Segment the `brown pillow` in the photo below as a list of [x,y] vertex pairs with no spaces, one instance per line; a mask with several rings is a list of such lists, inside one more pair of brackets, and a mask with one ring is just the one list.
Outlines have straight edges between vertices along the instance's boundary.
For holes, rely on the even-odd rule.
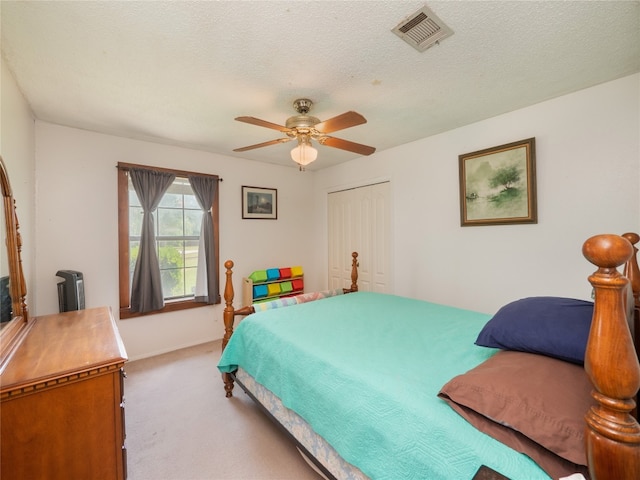
[[554,479],[579,472],[588,477],[584,435],[585,425],[585,415],[594,401],[590,394],[592,387],[590,380],[581,366],[538,354],[513,351],[500,351],[477,367],[450,380],[438,394],[457,412],[478,429],[514,449],[529,456]]

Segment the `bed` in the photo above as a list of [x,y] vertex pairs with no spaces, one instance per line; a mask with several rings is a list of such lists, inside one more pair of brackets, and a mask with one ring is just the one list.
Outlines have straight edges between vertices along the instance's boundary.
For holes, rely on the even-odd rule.
[[[493,316],[392,295],[357,291],[357,255],[353,254],[352,285],[340,291],[324,292],[267,306],[233,308],[232,261],[226,262],[223,352],[219,364],[227,397],[232,397],[234,381],[295,439],[299,449],[325,477],[340,479],[452,479],[558,479],[578,472],[591,480],[640,478],[640,426],[633,415],[640,379],[635,333],[639,328],[640,282],[635,245],[640,239],[636,233],[594,236],[583,243],[583,255],[598,268],[589,278],[594,290],[594,302],[551,297],[520,299],[503,307]],[[234,331],[235,317],[244,317]]]

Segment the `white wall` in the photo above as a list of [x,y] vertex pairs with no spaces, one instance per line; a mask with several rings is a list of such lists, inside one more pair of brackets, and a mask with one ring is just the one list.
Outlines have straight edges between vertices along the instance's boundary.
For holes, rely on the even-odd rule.
[[[35,133],[34,118],[31,110],[3,59],[0,59],[1,68],[0,85],[0,151],[9,175],[12,189],[16,203],[17,212],[23,244],[22,250],[23,268],[27,285],[28,303],[35,295],[36,288],[33,280],[35,248],[34,220],[35,216],[35,188],[34,184],[35,172]],[[30,314],[34,314],[33,308]]]
[[[303,264],[309,290],[327,287],[327,192],[386,179],[392,180],[393,282],[397,294],[491,312],[510,300],[529,295],[559,295],[589,298],[590,288],[585,277],[595,269],[580,255],[584,239],[601,232],[640,231],[640,75],[635,75],[324,170],[301,173],[296,170],[197,151],[93,133],[38,121],[34,130],[30,110],[2,64],[2,154],[8,164],[16,193],[27,253],[24,263],[31,264],[29,301],[32,309],[40,315],[57,311],[55,271],[64,267],[85,273],[87,306],[110,305],[118,317],[116,162],[129,162],[221,174],[221,259],[236,260],[236,293],[240,291],[239,277],[259,268],[289,264]],[[458,154],[536,136],[539,224],[533,225],[459,227]],[[139,358],[221,337],[222,305],[118,321],[130,358]],[[278,188],[279,213],[277,221],[241,220],[241,184]],[[37,185],[37,213],[34,206],[34,169]]]
[[[640,75],[637,74],[379,153],[319,172],[315,176],[316,233],[320,252],[327,252],[327,193],[345,186],[364,185],[385,177],[391,179],[393,196],[392,221],[394,228],[392,244],[394,293],[491,313],[509,301],[526,296],[551,295],[589,298],[591,290],[586,277],[595,270],[581,255],[582,242],[594,234],[640,231]],[[538,224],[527,225],[460,227],[458,155],[523,139],[536,137]],[[318,257],[318,268],[327,278],[327,260],[326,255]]]
[[[39,291],[37,306],[39,314],[56,312],[58,307],[56,284],[60,279],[54,275],[60,268],[83,271],[87,307],[107,305],[112,307],[114,315],[118,316],[117,162],[144,164],[219,175],[224,179],[220,186],[220,233],[221,281],[224,286],[224,260],[235,260],[235,286],[237,298],[241,295],[240,279],[257,269],[294,265],[310,265],[315,254],[308,246],[313,219],[308,213],[312,210],[312,176],[293,168],[269,165],[193,150],[99,134],[36,121],[37,231],[37,255],[36,278]],[[223,335],[222,315],[223,305],[122,320],[118,323],[129,357],[135,359],[219,338]],[[278,220],[242,220],[241,215],[241,185],[278,188]],[[309,277],[309,288],[319,288]]]

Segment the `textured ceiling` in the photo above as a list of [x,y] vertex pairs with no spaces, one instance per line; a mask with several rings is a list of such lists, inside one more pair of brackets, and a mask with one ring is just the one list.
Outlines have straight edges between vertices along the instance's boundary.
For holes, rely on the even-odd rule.
[[[37,118],[50,122],[134,138],[153,140],[239,157],[295,167],[289,156],[292,142],[239,153],[232,149],[283,137],[277,131],[232,120],[244,114],[282,125],[294,113],[292,101],[303,96],[315,101],[311,114],[323,120],[353,109],[365,116],[369,122],[331,135],[375,147],[380,151],[640,71],[640,1],[430,1],[426,3],[455,33],[421,54],[390,32],[393,27],[425,4],[421,1],[227,1],[208,2],[66,1],[15,2],[3,0],[1,4],[2,54]],[[320,145],[318,159],[309,169],[318,169],[358,157],[351,153]]]

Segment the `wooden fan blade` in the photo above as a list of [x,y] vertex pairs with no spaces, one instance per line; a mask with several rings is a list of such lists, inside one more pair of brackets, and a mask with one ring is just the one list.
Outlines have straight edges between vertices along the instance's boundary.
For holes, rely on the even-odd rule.
[[269,128],[280,131],[280,132],[287,133],[291,131],[291,129],[277,124],[249,116],[242,116],[234,119],[238,121],[264,127]]
[[376,149],[373,147],[357,143],[334,137],[326,136],[327,137],[322,137],[318,140],[320,144],[349,151],[363,155],[370,155],[375,152]]
[[315,125],[315,129],[322,133],[329,133],[366,123],[366,119],[358,113],[353,111],[349,111],[320,123]]
[[235,152],[243,152],[245,151],[254,149],[264,147],[281,143],[285,143],[290,141],[293,139],[291,138],[279,138],[281,139],[277,139],[249,146],[239,148],[232,150]]

